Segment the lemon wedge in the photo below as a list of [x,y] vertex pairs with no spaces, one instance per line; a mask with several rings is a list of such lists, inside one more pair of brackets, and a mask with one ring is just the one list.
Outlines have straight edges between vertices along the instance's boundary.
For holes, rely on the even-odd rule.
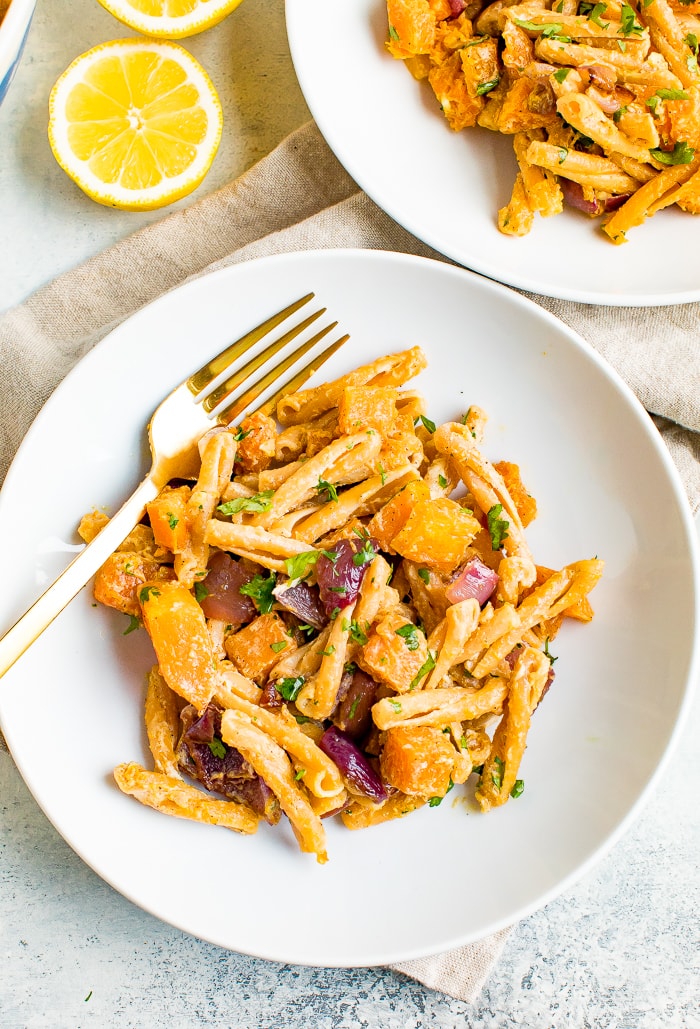
[[202,181],[214,160],[221,137],[223,118],[220,102],[213,84],[200,64],[180,45],[162,40],[123,39],[101,44],[78,57],[59,78],[51,93],[49,107],[49,141],[57,162],[86,194],[101,204],[126,210],[147,210],[162,207],[192,192]]
[[120,21],[135,30],[151,36],[169,38],[181,38],[201,32],[215,25],[222,20],[238,6],[241,0],[99,0],[102,6]]

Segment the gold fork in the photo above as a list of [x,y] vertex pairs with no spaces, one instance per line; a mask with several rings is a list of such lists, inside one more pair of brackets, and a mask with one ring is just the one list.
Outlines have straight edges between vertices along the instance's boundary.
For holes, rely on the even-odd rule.
[[[148,436],[152,459],[150,471],[114,516],[27,611],[0,639],[0,678],[8,670],[77,594],[142,517],[147,503],[154,498],[172,477],[196,476],[197,440],[215,424],[229,424],[257,410],[272,415],[281,396],[296,390],[334,354],[350,336],[344,335],[298,368],[300,360],[338,325],[337,321],[329,323],[277,362],[272,361],[327,310],[322,307],[297,322],[241,366],[235,367],[240,358],[315,297],[309,293],[272,316],[237,340],[174,389],[157,408],[148,424]],[[261,403],[255,406],[257,400],[291,369],[292,375]]]

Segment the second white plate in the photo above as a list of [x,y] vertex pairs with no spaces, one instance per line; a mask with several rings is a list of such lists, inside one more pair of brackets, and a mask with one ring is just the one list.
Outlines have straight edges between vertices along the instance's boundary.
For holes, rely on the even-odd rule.
[[510,238],[497,231],[496,211],[508,202],[517,169],[510,138],[483,129],[469,129],[457,134],[450,130],[428,85],[416,82],[402,63],[386,53],[387,19],[385,0],[357,0],[334,4],[323,0],[286,0],[287,31],[296,72],[309,109],[329,146],[356,182],[379,206],[415,236],[458,263],[506,284],[539,294],[593,304],[643,306],[684,303],[700,299],[700,221],[674,208],[662,212],[628,234],[628,243],[615,247],[600,231],[599,222],[571,210],[547,219],[537,218],[528,237]]

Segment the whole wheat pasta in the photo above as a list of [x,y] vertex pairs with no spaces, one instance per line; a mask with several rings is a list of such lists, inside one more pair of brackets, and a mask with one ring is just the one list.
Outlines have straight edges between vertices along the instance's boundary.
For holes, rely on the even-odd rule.
[[190,584],[205,571],[208,555],[208,547],[205,539],[207,526],[231,477],[236,450],[236,443],[232,433],[222,430],[210,435],[203,450],[200,474],[187,504],[188,543],[181,553],[175,555],[174,567],[180,581]]
[[221,728],[222,738],[226,744],[237,749],[274,792],[282,809],[288,817],[302,851],[315,854],[319,863],[326,863],[327,857],[324,828],[295,777],[291,763],[284,750],[268,735],[253,724],[247,716],[238,711],[228,710],[222,714]]
[[145,723],[149,745],[154,761],[156,771],[175,778],[181,778],[176,751],[180,728],[179,705],[176,694],[167,685],[156,666],[149,671],[145,704]]
[[251,834],[257,831],[258,819],[250,809],[244,805],[228,801],[212,799],[180,779],[158,772],[151,772],[134,763],[118,765],[114,772],[114,778],[120,790],[152,808],[166,814],[208,824],[221,826],[245,834]]
[[510,681],[502,719],[495,731],[490,754],[484,763],[479,785],[476,791],[476,797],[483,811],[504,804],[515,787],[517,775],[524,752],[532,715],[540,699],[550,671],[550,662],[541,651],[530,648],[523,648],[516,661]]
[[398,698],[389,697],[379,700],[372,709],[372,716],[377,728],[383,731],[400,725],[445,727],[456,721],[470,721],[484,715],[499,711],[507,694],[508,679],[493,676],[481,689],[472,691],[457,687],[448,687],[403,694]]
[[291,716],[285,717],[287,713],[285,708],[279,713],[275,713],[232,693],[227,699],[225,709],[242,712],[254,724],[285,750],[288,755],[304,769],[304,786],[317,797],[338,797],[343,791],[343,781],[336,765],[320,750],[309,736],[304,734]]

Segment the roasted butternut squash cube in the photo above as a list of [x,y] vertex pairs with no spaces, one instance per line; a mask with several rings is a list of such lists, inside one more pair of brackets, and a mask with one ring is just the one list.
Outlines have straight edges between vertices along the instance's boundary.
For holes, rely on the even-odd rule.
[[426,636],[399,610],[391,610],[377,625],[356,659],[361,668],[373,677],[376,681],[385,683],[397,692],[406,692],[423,684],[424,676],[419,678],[419,673],[428,660],[428,650]]
[[288,635],[284,622],[273,611],[259,616],[252,622],[236,633],[226,638],[225,647],[227,655],[243,675],[258,682],[264,681],[272,668],[281,658],[298,648],[293,638]]
[[430,500],[430,493],[428,485],[422,480],[416,480],[409,483],[377,512],[370,521],[367,528],[370,536],[377,539],[381,550],[392,553],[392,540],[404,526],[416,503],[420,500]]
[[144,583],[137,592],[145,627],[154,646],[160,673],[170,689],[202,711],[210,701],[216,686],[216,664],[212,641],[202,609],[190,590],[178,582],[163,582],[156,580]]
[[436,27],[436,15],[428,0],[387,0],[387,13],[389,25],[389,40],[386,47],[394,57],[403,58],[413,55],[428,53],[433,45]]
[[397,415],[396,403],[398,392],[394,387],[363,387],[346,387],[341,394],[338,403],[338,428],[341,434],[352,434],[362,430],[372,428],[386,437],[395,430]]
[[240,428],[243,436],[238,445],[236,456],[236,471],[242,470],[245,472],[256,473],[267,469],[275,458],[277,431],[275,421],[262,412],[256,412],[241,421]]
[[556,108],[551,90],[548,85],[523,76],[514,80],[505,97],[498,118],[498,131],[508,134],[544,127],[555,122],[557,118]]
[[[461,65],[468,94],[475,99],[484,95],[497,85],[500,75],[497,52],[497,40],[488,37],[480,42],[474,43],[459,51]],[[484,105],[480,103],[479,108]]]
[[160,565],[146,554],[125,551],[112,554],[96,573],[93,588],[93,595],[97,602],[134,617],[141,615],[138,593],[144,583],[151,580],[166,581],[174,579],[175,575],[171,567]]
[[166,486],[154,500],[146,505],[150,523],[156,543],[160,546],[174,553],[181,553],[186,545],[188,536],[187,503],[191,494],[191,490],[189,486],[184,485],[176,488]]
[[438,65],[433,65],[428,77],[431,86],[447,120],[449,125],[455,132],[476,124],[477,118],[485,103],[481,96],[472,96],[469,91],[463,70],[460,54],[456,51]]
[[535,499],[527,490],[522,481],[519,466],[513,462],[501,461],[494,465],[495,469],[501,476],[520,516],[523,526],[530,524],[537,517],[537,504]]
[[83,516],[78,526],[77,533],[84,542],[89,543],[94,539],[110,519],[105,513],[94,510]]
[[423,726],[408,727],[398,726],[387,731],[380,759],[380,769],[384,781],[409,796],[430,797],[444,797],[450,787],[456,752],[448,736],[438,728]]
[[445,497],[428,500],[418,500],[401,530],[392,539],[392,548],[402,556],[416,563],[434,568],[439,571],[448,572],[456,568],[464,561],[470,544],[481,528],[476,518],[455,501]]

